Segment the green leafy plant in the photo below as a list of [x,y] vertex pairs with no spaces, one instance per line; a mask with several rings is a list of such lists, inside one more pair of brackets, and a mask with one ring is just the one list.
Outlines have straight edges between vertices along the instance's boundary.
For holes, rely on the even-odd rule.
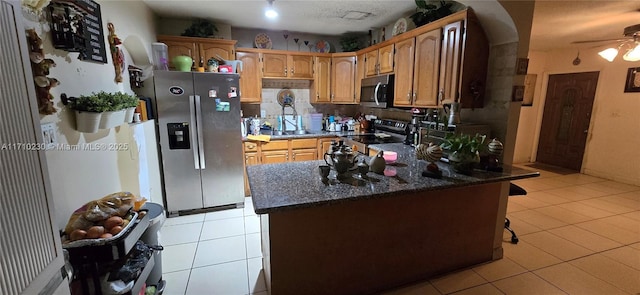
[[137,106],[138,102],[138,98],[136,96],[120,92],[110,93],[103,91],[95,92],[90,95],[82,95],[76,98],[69,100],[69,106],[72,110],[91,112],[97,112],[116,111]]
[[484,143],[486,139],[486,135],[482,135],[478,134],[472,136],[468,134],[460,134],[448,133],[441,144],[441,148],[448,151],[458,153],[461,157],[468,156],[475,157],[484,147]]
[[[410,16],[410,17],[417,27],[421,26],[449,15],[453,13],[452,9],[453,3],[449,1],[441,1],[415,0],[417,8],[415,13]],[[431,2],[439,3],[439,5],[432,4]]]
[[455,134],[451,133],[446,135],[441,145],[441,149],[448,151],[448,158],[454,170],[459,173],[467,175],[471,175],[476,164],[480,162],[480,158],[479,154],[482,148],[484,150],[484,142],[486,138],[486,135],[481,135],[477,134],[473,136],[466,134]]
[[208,20],[204,19],[195,19],[190,27],[185,30],[182,34],[182,36],[195,37],[209,37],[214,35],[218,31],[217,27],[213,23]]
[[356,51],[362,48],[362,39],[360,36],[354,35],[343,35],[345,36],[341,37],[339,41],[342,48],[343,52],[349,52]]

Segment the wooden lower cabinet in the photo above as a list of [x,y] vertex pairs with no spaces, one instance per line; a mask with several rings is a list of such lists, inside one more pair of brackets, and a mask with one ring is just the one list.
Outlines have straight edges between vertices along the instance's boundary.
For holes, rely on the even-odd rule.
[[281,163],[299,161],[310,161],[323,159],[325,151],[329,148],[331,142],[334,138],[301,138],[291,139],[273,140],[269,142],[244,142],[245,172],[245,196],[250,196],[250,190],[245,167],[253,165]]
[[291,161],[295,162],[300,161],[309,161],[316,160],[318,155],[317,154],[317,150],[315,149],[295,149],[297,150],[292,150],[292,156]]
[[281,163],[288,162],[289,160],[288,150],[275,150],[273,151],[263,151],[261,154],[260,158],[261,162],[260,164],[266,164]]

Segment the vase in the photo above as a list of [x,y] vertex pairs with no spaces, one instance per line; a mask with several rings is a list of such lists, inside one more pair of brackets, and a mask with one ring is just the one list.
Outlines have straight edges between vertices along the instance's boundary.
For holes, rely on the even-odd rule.
[[189,72],[191,71],[192,63],[193,65],[193,60],[191,57],[184,55],[178,55],[180,56],[175,56],[172,60],[172,62],[174,66],[178,71]]
[[448,158],[451,164],[454,171],[461,174],[467,175],[471,175],[476,164],[480,162],[480,158],[478,153],[469,154],[463,153],[459,153],[456,151],[451,153]]
[[114,111],[110,111],[104,112],[100,120],[99,128],[102,129],[106,129],[118,126],[123,124],[125,120],[126,110],[124,109],[122,110]]
[[98,131],[101,119],[102,113],[94,112],[75,111],[76,117],[76,130],[80,132],[90,133],[94,133]]

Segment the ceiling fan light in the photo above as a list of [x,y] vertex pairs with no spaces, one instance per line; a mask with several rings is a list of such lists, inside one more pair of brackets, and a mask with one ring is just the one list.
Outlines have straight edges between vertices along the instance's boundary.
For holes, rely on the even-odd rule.
[[623,57],[624,60],[626,61],[630,61],[634,62],[636,61],[640,61],[640,45],[639,43],[636,47],[628,51]]
[[599,52],[598,54],[603,58],[610,62],[611,62],[614,60],[618,53],[618,49],[614,48],[609,48]]

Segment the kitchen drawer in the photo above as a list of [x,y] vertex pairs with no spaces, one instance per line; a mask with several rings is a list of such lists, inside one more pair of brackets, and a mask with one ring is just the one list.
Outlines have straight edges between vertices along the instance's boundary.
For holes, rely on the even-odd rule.
[[244,151],[247,152],[256,152],[258,149],[258,143],[252,142],[244,142]]
[[274,141],[273,141],[262,143],[262,151],[281,150],[288,150],[288,140],[276,140]]
[[291,142],[291,148],[293,149],[312,148],[316,148],[317,146],[317,139],[315,138],[308,138],[304,139],[292,139]]

